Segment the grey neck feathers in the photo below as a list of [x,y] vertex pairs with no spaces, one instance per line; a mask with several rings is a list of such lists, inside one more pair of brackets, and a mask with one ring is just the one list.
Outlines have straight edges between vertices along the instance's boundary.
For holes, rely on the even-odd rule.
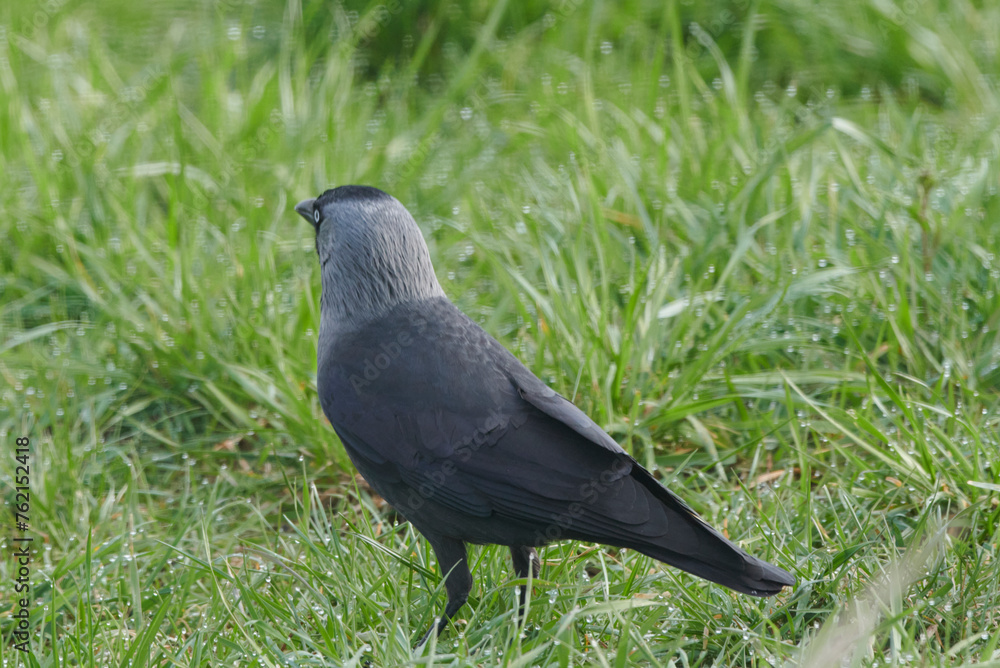
[[322,290],[321,325],[340,331],[354,331],[382,317],[398,305],[445,295],[428,263],[429,277],[423,276],[405,280],[396,267],[385,267],[381,273],[373,273],[363,277],[355,275],[347,279],[341,272],[324,272]]
[[336,251],[321,257],[322,281],[321,336],[334,337],[358,330],[384,316],[398,305],[445,295],[435,275],[426,246],[415,224],[389,228],[377,225],[356,225],[339,240]]

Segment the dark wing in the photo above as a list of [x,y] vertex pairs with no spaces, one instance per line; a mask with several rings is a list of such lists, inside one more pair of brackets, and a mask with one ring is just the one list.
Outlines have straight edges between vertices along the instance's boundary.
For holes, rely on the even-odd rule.
[[[588,492],[582,486],[592,482],[609,484],[627,473],[631,461],[618,445],[578,409],[535,378],[504,348],[446,300],[429,300],[418,308],[400,309],[375,325],[340,342],[320,366],[319,385],[324,411],[360,469],[375,468],[374,485],[383,480],[433,492],[435,499],[461,512],[478,515],[491,511],[519,512],[515,500],[524,499],[526,513],[551,512]],[[551,499],[553,504],[529,502],[536,495]]]
[[569,535],[619,541],[637,534],[648,536],[666,533],[666,521],[658,521],[657,503],[628,477],[636,465],[620,446],[575,406],[543,384],[495,340],[445,300],[432,300],[415,309],[396,310],[390,317],[342,342],[320,368],[320,392],[325,412],[363,475],[393,504],[405,506],[398,497],[403,486],[459,512],[481,517],[493,514],[547,528],[554,523]]

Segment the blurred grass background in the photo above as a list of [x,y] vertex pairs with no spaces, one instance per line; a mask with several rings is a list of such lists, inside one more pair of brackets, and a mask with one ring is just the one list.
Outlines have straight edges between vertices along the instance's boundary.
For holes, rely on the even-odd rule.
[[[648,2],[307,3],[234,0],[141,3],[52,1],[0,7],[0,434],[4,509],[0,571],[0,660],[6,665],[317,665],[1000,666],[1000,441],[999,94],[1000,8],[995,3],[918,0]],[[347,182],[376,185],[399,197],[421,224],[448,295],[551,385],[579,405],[713,523],[752,552],[796,572],[800,585],[773,600],[748,599],[628,553],[575,543],[549,547],[525,629],[512,616],[515,581],[502,548],[474,548],[476,587],[456,626],[422,654],[409,649],[444,603],[439,574],[427,544],[367,493],[321,413],[314,386],[319,277],[309,228],[290,211],[295,201]],[[15,438],[31,438],[32,657],[12,648]]]

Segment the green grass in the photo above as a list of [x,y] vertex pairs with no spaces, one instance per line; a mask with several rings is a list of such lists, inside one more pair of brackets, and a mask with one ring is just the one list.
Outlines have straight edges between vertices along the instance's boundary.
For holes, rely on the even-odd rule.
[[[342,7],[227,1],[152,4],[58,2],[0,9],[0,476],[5,504],[0,522],[0,663],[13,666],[595,665],[718,666],[1000,666],[1000,227],[999,9],[991,3],[774,0],[725,3],[478,3]],[[456,625],[422,653],[410,649],[445,602],[437,565],[426,543],[353,480],[353,468],[320,410],[314,381],[319,279],[309,228],[290,210],[295,201],[345,182],[377,185],[397,196],[421,222],[445,291],[541,377],[574,401],[709,520],[753,553],[795,572],[799,586],[771,600],[745,598],[632,553],[571,542],[548,547],[524,628],[512,618],[515,581],[503,548],[472,548],[476,588]],[[13,649],[14,442],[31,439],[32,659]]]

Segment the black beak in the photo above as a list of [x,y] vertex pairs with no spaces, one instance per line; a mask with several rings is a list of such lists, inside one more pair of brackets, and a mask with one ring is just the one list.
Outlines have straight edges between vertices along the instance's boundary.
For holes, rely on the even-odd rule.
[[313,216],[315,199],[307,199],[296,204],[294,208],[296,212],[308,221],[311,225],[317,226]]

